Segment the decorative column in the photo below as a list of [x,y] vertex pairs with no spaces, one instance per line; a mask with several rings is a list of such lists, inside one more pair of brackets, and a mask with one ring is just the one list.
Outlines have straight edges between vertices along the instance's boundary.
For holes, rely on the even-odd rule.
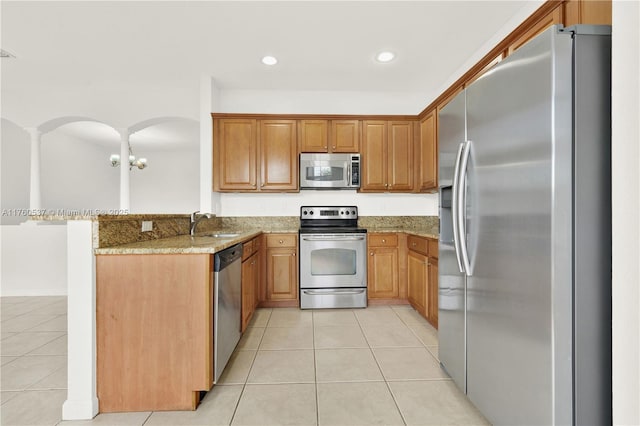
[[130,211],[130,197],[129,152],[129,129],[117,129],[121,137],[120,152],[120,211]]
[[30,143],[30,192],[29,211],[34,212],[41,209],[41,178],[40,180],[41,171],[40,167],[41,161],[41,140],[42,132],[37,128],[26,128],[25,130],[29,133],[31,138]]

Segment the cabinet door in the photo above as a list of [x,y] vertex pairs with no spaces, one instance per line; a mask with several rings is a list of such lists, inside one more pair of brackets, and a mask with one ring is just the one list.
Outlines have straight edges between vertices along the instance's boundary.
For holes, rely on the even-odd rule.
[[527,42],[554,24],[563,24],[562,7],[560,6],[544,17],[511,44],[508,49],[508,56]]
[[429,276],[428,263],[428,258],[422,254],[410,250],[408,253],[408,299],[410,303],[422,316],[427,317],[427,309],[428,297],[427,288]]
[[241,283],[242,289],[242,300],[241,309],[242,313],[241,332],[244,332],[250,321],[254,311],[255,305],[255,298],[256,288],[255,290],[256,263],[257,255],[255,253],[242,263],[242,279]]
[[297,267],[296,249],[288,248],[269,248],[267,251],[267,263],[266,267],[267,279],[267,289],[266,301],[298,300]]
[[398,263],[398,248],[376,247],[374,248],[369,248],[369,255],[367,268],[368,276],[368,296],[370,299],[381,298],[399,298]]
[[358,153],[360,145],[360,121],[356,120],[331,120],[331,152],[354,153]]
[[607,0],[603,1],[597,0],[570,0],[564,3],[564,25],[566,27],[578,24],[597,24],[612,25],[612,0]]
[[420,163],[419,172],[419,180],[418,185],[420,191],[428,191],[437,189],[437,152],[436,129],[436,111],[435,108],[420,122],[419,159]]
[[296,120],[260,120],[260,142],[261,176],[260,191],[298,191],[298,159]]
[[438,280],[438,260],[434,258],[429,258],[428,279],[428,311],[427,318],[432,325],[437,329],[438,327],[438,291],[439,287]]
[[361,186],[361,191],[376,191],[381,192],[387,190],[387,123],[384,121],[363,121],[363,137],[361,155],[361,175],[362,179]]
[[221,191],[232,191],[253,190],[257,189],[257,130],[256,119],[215,119],[214,124],[214,156],[213,160],[214,178],[214,190]]
[[388,123],[388,130],[389,134],[388,139],[388,172],[387,183],[389,191],[402,192],[408,192],[413,190],[414,175],[413,136],[413,121],[393,121]]
[[328,144],[329,135],[328,130],[328,120],[300,120],[299,123],[300,147],[300,152],[311,153],[324,153],[328,152],[329,145]]

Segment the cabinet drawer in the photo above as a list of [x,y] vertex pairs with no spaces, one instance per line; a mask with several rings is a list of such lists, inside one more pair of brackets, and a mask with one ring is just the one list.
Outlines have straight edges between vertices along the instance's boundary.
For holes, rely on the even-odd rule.
[[243,251],[242,258],[243,262],[245,260],[253,254],[254,250],[254,239],[248,241],[243,243]]
[[428,251],[429,247],[427,239],[411,235],[407,239],[409,249],[423,254],[428,255]]
[[297,238],[298,238],[297,234],[271,234],[266,236],[266,245],[271,248],[276,247],[297,247]]
[[438,258],[438,240],[433,239],[429,239],[428,241],[429,253],[428,251],[429,256],[434,258]]
[[368,234],[368,245],[371,247],[397,247],[398,243],[398,238],[397,234],[389,233],[385,233],[381,234]]

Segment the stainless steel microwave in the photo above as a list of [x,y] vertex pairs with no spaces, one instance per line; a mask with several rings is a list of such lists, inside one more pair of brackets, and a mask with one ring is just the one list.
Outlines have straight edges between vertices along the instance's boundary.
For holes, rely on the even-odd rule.
[[356,153],[323,153],[319,154],[303,153],[300,156],[300,189],[356,189],[360,187],[360,154]]

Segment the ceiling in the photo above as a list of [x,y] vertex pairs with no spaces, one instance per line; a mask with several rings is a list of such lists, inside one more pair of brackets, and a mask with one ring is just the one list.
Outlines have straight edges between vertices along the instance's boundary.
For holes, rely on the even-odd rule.
[[[337,91],[386,92],[424,94],[424,107],[460,72],[469,59],[506,27],[514,27],[536,8],[542,1],[324,1],[226,1],[108,1],[83,1],[60,2],[1,1],[1,48],[16,56],[11,59],[2,59],[2,116],[22,125],[36,125],[62,115],[91,117],[114,126],[128,126],[156,116],[179,116],[198,119],[200,80],[202,75],[211,76],[220,90]],[[381,50],[391,50],[397,55],[393,63],[379,64],[373,56]],[[264,66],[259,60],[266,54],[277,56],[279,63],[272,67]]]

